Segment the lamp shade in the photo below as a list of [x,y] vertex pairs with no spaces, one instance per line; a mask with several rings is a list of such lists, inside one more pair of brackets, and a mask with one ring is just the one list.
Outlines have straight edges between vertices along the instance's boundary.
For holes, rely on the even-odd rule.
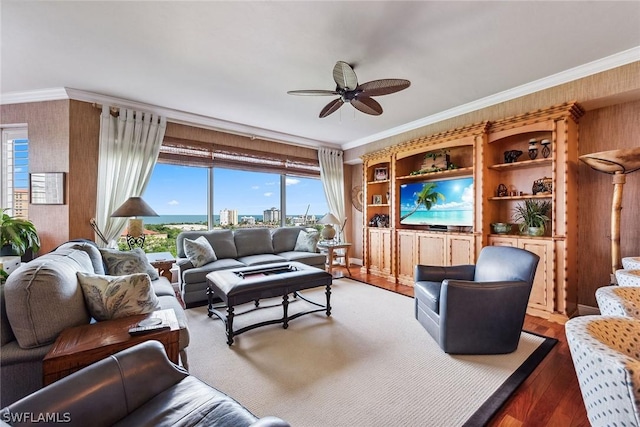
[[112,217],[136,217],[159,216],[141,197],[131,197],[110,215]]
[[317,222],[320,224],[339,224],[340,222],[332,213],[328,213]]
[[611,174],[618,173],[628,174],[640,169],[640,148],[634,148],[630,149],[622,149],[593,153],[580,156],[580,159],[589,166],[598,171]]

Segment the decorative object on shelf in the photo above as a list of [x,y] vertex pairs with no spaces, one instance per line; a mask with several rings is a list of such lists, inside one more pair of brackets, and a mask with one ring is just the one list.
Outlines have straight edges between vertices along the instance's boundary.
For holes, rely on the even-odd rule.
[[143,220],[138,217],[159,216],[141,197],[131,197],[111,214],[111,217],[129,217],[127,229],[126,241],[130,249],[133,249],[137,247],[144,248],[145,238]]
[[0,217],[0,256],[23,256],[29,249],[35,254],[40,248],[40,240],[36,229],[33,223],[26,219],[11,216],[6,213],[9,209],[4,208]]
[[499,184],[496,191],[496,196],[499,197],[503,197],[508,196],[508,191],[506,185],[502,184]]
[[538,154],[538,150],[536,145],[538,141],[534,138],[533,138],[529,140],[528,150],[529,158],[532,160],[536,159]]
[[54,172],[52,173],[31,173],[29,177],[30,181],[30,204],[65,204],[65,172]]
[[454,170],[458,168],[457,166],[450,162],[449,150],[443,149],[424,154],[424,160],[419,170],[410,172],[411,176],[426,174],[434,172],[439,172],[447,170]]
[[377,205],[378,205],[382,204],[382,195],[373,195],[372,198],[372,204]]
[[352,203],[356,210],[360,211],[361,212],[363,211],[364,199],[364,194],[363,189],[361,185],[360,185],[353,187],[351,191],[351,199]]
[[552,194],[553,181],[552,178],[545,177],[540,179],[535,180],[532,187],[532,191],[533,195],[540,194]]
[[519,150],[509,150],[504,152],[504,159],[505,163],[512,163],[516,162],[519,157],[523,154],[523,152]]
[[511,229],[511,224],[498,222],[500,223],[492,223],[491,226],[493,230],[494,233],[499,234],[507,234]]
[[387,191],[385,196],[386,198],[386,203],[389,204],[390,200],[390,193],[391,192]]
[[623,186],[626,181],[625,175],[640,169],[640,147],[635,147],[637,148],[613,150],[583,155],[578,158],[597,171],[612,174],[612,182],[614,186],[614,192],[612,201],[611,216],[611,260],[612,266],[611,283],[616,283],[614,279],[616,270],[620,269],[620,216],[622,205]]
[[330,240],[335,239],[336,231],[333,225],[341,223],[333,214],[329,212],[318,221],[319,224],[323,224],[324,226],[321,232],[321,237],[325,240]]
[[377,181],[383,181],[388,179],[388,168],[386,167],[382,167],[380,168],[375,168],[374,173],[374,180]]
[[540,142],[542,146],[542,154],[544,158],[548,158],[550,154],[551,154],[549,145],[551,144],[550,140],[548,139],[544,139]]
[[528,199],[524,201],[524,204],[517,205],[514,209],[514,220],[519,223],[519,228],[521,233],[533,236],[540,236],[544,234],[546,223],[551,219],[547,216],[551,209],[551,202],[547,200],[542,200]]
[[381,228],[388,227],[389,223],[389,216],[384,214],[376,214],[372,216],[372,217],[369,221],[368,225],[371,227],[379,227]]

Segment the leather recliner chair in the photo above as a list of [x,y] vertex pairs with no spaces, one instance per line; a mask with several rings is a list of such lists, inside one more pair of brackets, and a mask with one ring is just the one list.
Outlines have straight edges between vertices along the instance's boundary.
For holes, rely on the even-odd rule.
[[288,423],[276,417],[257,418],[232,398],[204,383],[169,361],[162,345],[157,341],[146,341],[102,360],[41,389],[0,410],[0,425],[49,425],[60,423],[72,426],[158,426],[289,427]]
[[537,255],[525,250],[511,247],[489,246],[482,248],[476,265],[442,266],[415,265],[415,317],[446,353],[457,354],[503,354],[512,352],[517,349],[532,286],[539,259]]

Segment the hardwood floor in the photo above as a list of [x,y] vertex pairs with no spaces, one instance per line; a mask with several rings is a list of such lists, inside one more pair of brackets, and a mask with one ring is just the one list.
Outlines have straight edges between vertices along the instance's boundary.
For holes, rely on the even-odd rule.
[[[527,315],[525,321],[524,328],[528,331],[559,339],[557,343],[548,355],[495,415],[488,425],[492,427],[549,426],[567,427],[590,426],[588,420],[567,343],[563,325],[548,321],[544,319]],[[361,274],[357,265],[350,268],[353,278],[406,295],[413,296],[413,287],[392,283],[374,275]]]

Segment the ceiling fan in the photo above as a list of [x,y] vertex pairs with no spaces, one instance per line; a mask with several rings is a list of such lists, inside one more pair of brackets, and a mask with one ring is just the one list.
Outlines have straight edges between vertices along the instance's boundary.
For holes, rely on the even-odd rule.
[[376,80],[361,84],[358,84],[357,77],[352,67],[347,63],[339,60],[334,67],[333,72],[333,78],[337,85],[335,90],[298,90],[288,91],[287,93],[293,95],[320,96],[339,95],[339,98],[332,101],[323,108],[319,115],[320,119],[326,117],[339,109],[345,103],[349,103],[361,112],[372,115],[380,115],[383,111],[381,105],[370,97],[391,94],[403,90],[410,86],[410,81],[402,79],[384,79]]

